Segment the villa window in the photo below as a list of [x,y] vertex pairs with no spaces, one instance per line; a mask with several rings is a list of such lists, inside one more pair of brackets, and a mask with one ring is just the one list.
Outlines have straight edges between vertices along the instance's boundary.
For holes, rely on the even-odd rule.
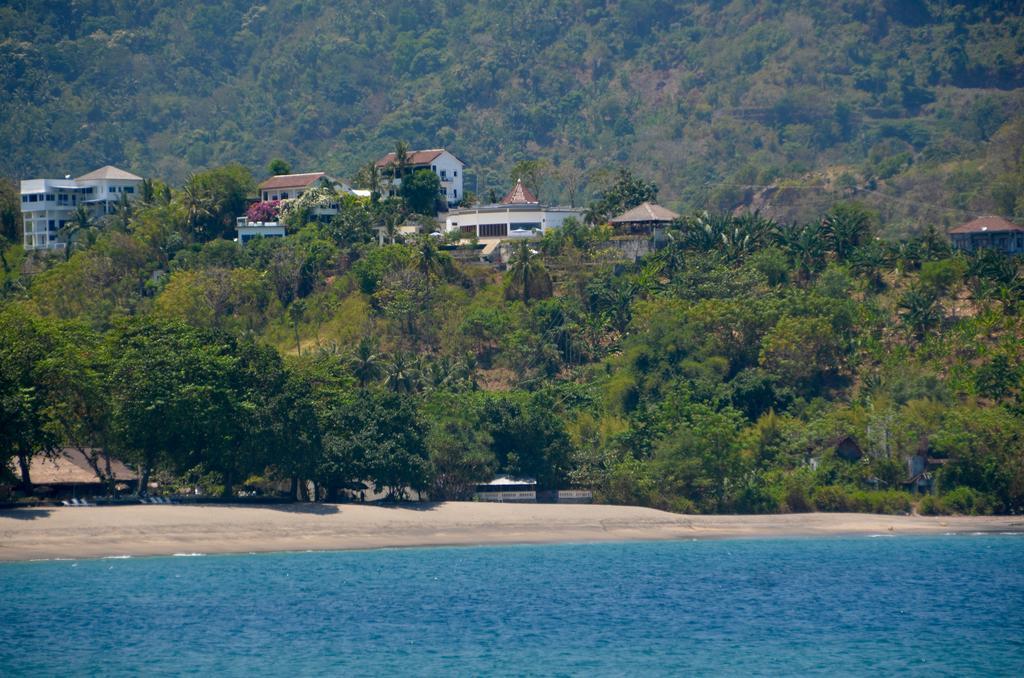
[[282,192],[281,194],[281,198],[282,200],[290,198],[289,197],[289,193],[287,192]]
[[134,193],[134,187],[131,186],[127,186],[123,189],[125,193]]
[[457,170],[453,170],[453,177],[457,177],[458,176],[458,172]]
[[29,202],[37,202],[38,198],[37,194],[31,194],[29,197]]
[[480,224],[480,237],[503,237],[507,236],[508,230],[508,224]]
[[29,195],[25,194],[24,193],[21,197],[21,199],[23,203],[27,203],[29,200]]

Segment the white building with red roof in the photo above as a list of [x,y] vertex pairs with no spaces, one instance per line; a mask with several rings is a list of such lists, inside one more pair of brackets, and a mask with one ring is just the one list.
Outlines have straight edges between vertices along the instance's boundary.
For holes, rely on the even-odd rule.
[[398,172],[398,159],[395,152],[388,153],[375,162],[375,166],[385,174],[391,185],[387,194],[391,196],[397,195],[400,189],[402,176],[424,169],[428,169],[437,175],[441,183],[440,196],[449,207],[455,206],[464,198],[463,179],[465,163],[445,149],[412,150],[407,154],[404,169]]
[[994,216],[982,216],[952,229],[948,232],[955,248],[969,253],[981,249],[996,249],[1007,254],[1015,254],[1024,253],[1024,227],[1015,224],[1002,217]]
[[279,175],[272,176],[257,186],[259,200],[263,202],[294,199],[300,197],[308,190],[325,184],[340,192],[345,192],[350,189],[344,183],[322,172]]
[[572,217],[580,220],[583,211],[577,208],[544,206],[532,192],[520,180],[497,204],[455,209],[449,212],[446,218],[446,232],[458,231],[466,238],[475,237],[481,240],[496,240],[515,237],[531,237],[562,226],[566,219]]

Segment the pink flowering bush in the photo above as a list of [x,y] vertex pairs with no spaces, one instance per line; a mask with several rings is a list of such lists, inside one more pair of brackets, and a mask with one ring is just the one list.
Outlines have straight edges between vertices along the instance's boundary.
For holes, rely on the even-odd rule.
[[274,200],[270,201],[253,203],[247,210],[246,215],[249,221],[254,222],[273,222],[277,220],[280,210],[280,200]]

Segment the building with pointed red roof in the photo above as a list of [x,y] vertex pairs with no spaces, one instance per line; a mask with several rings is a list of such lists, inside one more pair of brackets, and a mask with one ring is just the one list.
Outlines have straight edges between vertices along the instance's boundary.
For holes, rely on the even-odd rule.
[[501,204],[539,204],[539,200],[528,188],[524,186],[521,179],[518,179],[515,186],[498,202]]
[[450,232],[457,231],[467,238],[475,238],[496,242],[508,238],[537,236],[553,228],[560,228],[569,217],[580,219],[583,211],[578,208],[546,206],[542,205],[534,194],[519,179],[513,188],[496,204],[450,210],[446,219],[446,230]]

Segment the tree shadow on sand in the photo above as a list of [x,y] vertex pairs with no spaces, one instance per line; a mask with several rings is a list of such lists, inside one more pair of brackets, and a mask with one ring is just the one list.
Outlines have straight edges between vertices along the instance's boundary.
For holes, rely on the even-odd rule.
[[23,509],[12,509],[0,510],[0,519],[33,520],[47,517],[53,510],[46,508],[25,508]]

